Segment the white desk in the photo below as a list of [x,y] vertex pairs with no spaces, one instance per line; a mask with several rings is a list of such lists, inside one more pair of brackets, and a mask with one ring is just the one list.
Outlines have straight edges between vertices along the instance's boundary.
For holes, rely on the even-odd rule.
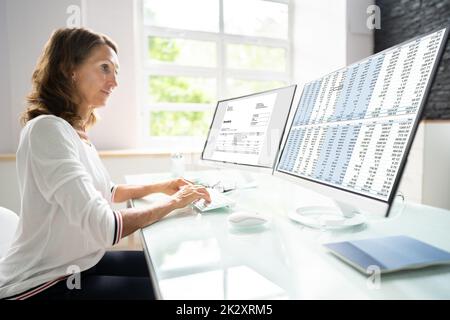
[[[228,227],[226,216],[232,211],[227,209],[201,214],[190,208],[172,213],[158,222],[141,230],[143,245],[158,297],[164,299],[450,299],[450,265],[382,275],[379,284],[373,276],[364,275],[335,257],[322,246],[324,242],[402,234],[409,235],[450,251],[450,211],[414,204],[406,204],[402,212],[391,218],[371,220],[366,226],[344,231],[323,231],[310,229],[287,219],[287,213],[300,205],[317,204],[321,196],[269,175],[253,175],[258,184],[257,188],[240,190],[228,195],[238,202],[236,209],[255,210],[272,216],[272,220],[267,228],[249,232],[238,232]],[[127,183],[145,183],[166,179],[170,175],[152,174],[126,177]],[[134,201],[132,205],[137,207],[145,205],[163,195],[155,195]],[[231,177],[236,173],[221,171],[219,175]],[[212,174],[203,171],[203,175]],[[324,198],[322,204],[329,200]]]

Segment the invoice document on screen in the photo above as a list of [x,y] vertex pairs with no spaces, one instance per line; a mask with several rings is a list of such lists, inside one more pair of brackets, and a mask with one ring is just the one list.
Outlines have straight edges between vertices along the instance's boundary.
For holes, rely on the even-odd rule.
[[252,164],[257,164],[264,146],[265,141],[277,96],[277,92],[272,94],[246,98],[228,103],[217,137],[214,150],[211,159],[214,160]]

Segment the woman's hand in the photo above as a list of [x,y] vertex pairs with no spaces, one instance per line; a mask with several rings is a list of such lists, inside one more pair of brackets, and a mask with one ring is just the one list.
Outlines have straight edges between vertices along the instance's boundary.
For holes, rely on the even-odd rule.
[[182,208],[188,205],[197,200],[204,199],[208,202],[212,202],[209,194],[205,187],[191,184],[188,184],[181,187],[179,191],[172,195],[174,202],[174,209]]
[[192,183],[182,178],[179,178],[175,179],[164,182],[159,183],[159,191],[168,195],[172,195],[179,191],[182,187],[189,185],[193,185]]

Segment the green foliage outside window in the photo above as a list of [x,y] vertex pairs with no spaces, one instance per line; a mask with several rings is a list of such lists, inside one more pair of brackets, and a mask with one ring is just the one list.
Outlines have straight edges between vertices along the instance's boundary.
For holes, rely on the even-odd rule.
[[[153,136],[198,136],[205,135],[209,127],[210,114],[202,111],[154,111],[150,113],[150,134]],[[212,103],[213,97],[207,94],[202,87],[203,80],[183,77],[163,76],[150,76],[149,87],[152,102],[174,103]],[[175,42],[168,39],[152,37],[149,40],[149,54],[151,58],[159,61],[174,62],[180,53],[180,49]]]
[[207,95],[203,89],[202,91],[202,86],[206,86],[206,83],[200,79],[180,77],[164,76],[150,76],[150,88],[151,100],[155,102],[182,103],[208,103],[212,102],[212,97]]
[[180,52],[180,48],[176,44],[176,42],[169,39],[160,38],[154,37],[149,37],[149,50],[150,58],[153,59],[162,61],[171,62],[175,61]]
[[201,136],[206,134],[211,120],[211,115],[209,112],[183,111],[155,111],[151,113],[151,119],[150,134],[153,136]]
[[[215,93],[216,85],[214,79],[175,76],[151,75],[149,79],[150,102],[155,103],[170,103],[179,104],[182,110],[183,103],[196,104],[210,104],[216,100]],[[199,136],[206,135],[212,116],[211,112],[197,111],[173,111],[155,110],[150,113],[150,128],[149,133],[153,136]],[[240,69],[268,69],[283,70],[285,66],[285,49],[243,45],[229,45],[227,52],[230,66]],[[180,39],[174,39],[155,37],[149,37],[148,52],[150,59],[162,63],[177,63],[181,53]],[[283,86],[285,83],[281,81],[271,81],[232,79],[227,79],[227,89],[228,97],[240,96]]]

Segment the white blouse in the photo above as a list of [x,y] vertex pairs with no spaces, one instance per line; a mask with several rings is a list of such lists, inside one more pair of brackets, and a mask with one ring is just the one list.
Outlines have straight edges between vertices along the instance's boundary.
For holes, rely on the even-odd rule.
[[84,271],[96,265],[105,253],[105,249],[118,242],[122,235],[122,218],[119,212],[111,209],[110,205],[114,196],[115,187],[102,163],[94,146],[82,141],[70,124],[61,118],[50,115],[41,115],[27,123],[21,133],[17,156],[17,166],[21,203],[20,219],[12,245],[4,257],[0,258],[0,298],[11,297],[25,298],[29,296],[29,289],[37,287],[47,287],[71,274],[75,270]]

